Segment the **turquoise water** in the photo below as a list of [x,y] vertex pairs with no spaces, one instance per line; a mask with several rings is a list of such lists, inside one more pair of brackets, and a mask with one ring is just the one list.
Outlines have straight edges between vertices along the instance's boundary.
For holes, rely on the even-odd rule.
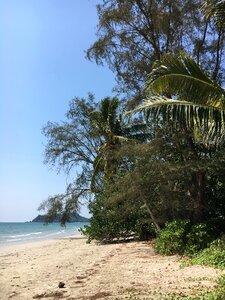
[[58,223],[51,223],[47,225],[40,223],[30,223],[32,222],[26,223],[0,223],[0,246],[8,245],[12,245],[42,240],[67,237],[72,236],[80,235],[79,228],[80,228],[89,223],[83,223],[78,222],[74,223],[69,223],[63,227]]

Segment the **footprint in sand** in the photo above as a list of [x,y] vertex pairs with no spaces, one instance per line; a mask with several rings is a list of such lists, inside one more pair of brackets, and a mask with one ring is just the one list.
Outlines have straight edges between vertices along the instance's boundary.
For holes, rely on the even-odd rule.
[[78,281],[79,280],[86,279],[88,277],[86,276],[77,276]]
[[8,299],[9,297],[9,299],[15,297],[17,294],[18,296],[18,293],[14,291],[9,295]]

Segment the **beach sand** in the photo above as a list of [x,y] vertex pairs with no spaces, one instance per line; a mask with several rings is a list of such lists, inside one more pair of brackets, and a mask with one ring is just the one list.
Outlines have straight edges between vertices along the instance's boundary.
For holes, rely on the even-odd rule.
[[[172,292],[182,295],[194,295],[201,289],[212,288],[215,284],[215,280],[221,275],[222,271],[206,267],[195,266],[180,268],[180,258],[175,256],[163,257],[156,254],[150,244],[142,242],[135,242],[105,245],[99,245],[95,243],[87,244],[84,238],[71,238],[58,240],[38,242],[31,244],[0,248],[0,300],[15,299],[21,300],[30,299],[78,299],[82,300],[101,299],[163,299]],[[57,287],[60,281],[66,283],[64,288]]]

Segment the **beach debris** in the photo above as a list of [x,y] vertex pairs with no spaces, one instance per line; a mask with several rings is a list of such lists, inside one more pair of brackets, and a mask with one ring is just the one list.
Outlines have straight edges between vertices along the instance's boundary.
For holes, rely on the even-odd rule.
[[65,284],[64,282],[59,282],[58,287],[60,288],[64,288]]

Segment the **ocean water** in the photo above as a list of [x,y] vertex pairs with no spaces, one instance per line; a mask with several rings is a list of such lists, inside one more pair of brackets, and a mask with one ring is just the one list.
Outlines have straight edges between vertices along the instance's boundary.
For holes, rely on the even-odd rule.
[[80,234],[79,229],[85,227],[83,226],[89,223],[78,222],[72,223],[67,223],[66,226],[61,226],[60,223],[51,223],[47,225],[38,222],[34,223],[30,222],[22,223],[0,223],[0,246],[20,244],[29,242],[34,242],[34,241],[51,239],[58,238],[64,238],[70,236],[79,236]]

